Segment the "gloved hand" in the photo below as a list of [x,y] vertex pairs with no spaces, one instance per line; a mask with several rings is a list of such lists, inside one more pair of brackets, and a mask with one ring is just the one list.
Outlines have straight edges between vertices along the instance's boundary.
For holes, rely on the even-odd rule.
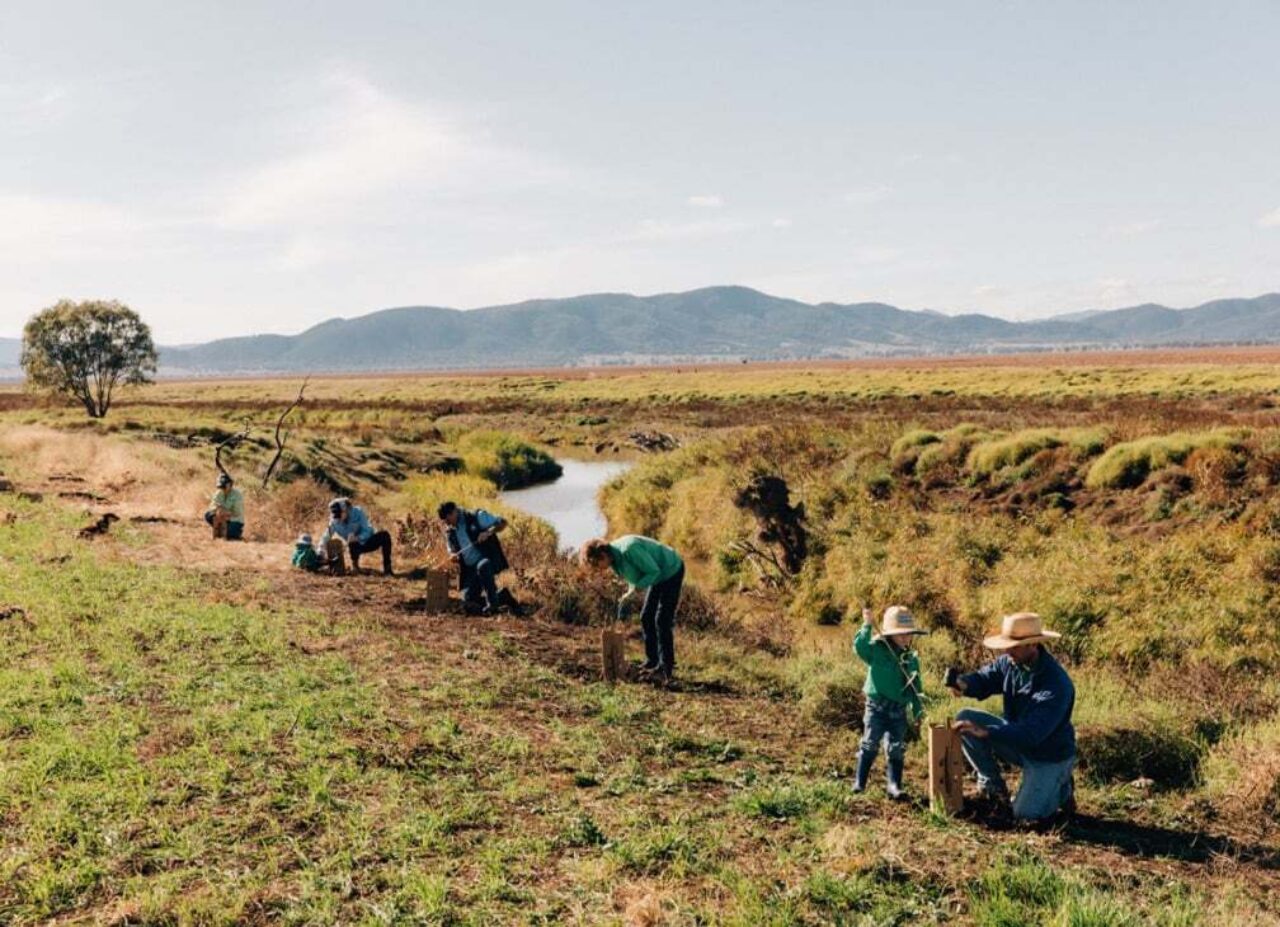
[[955,689],[959,688],[959,681],[960,673],[956,667],[948,667],[945,671],[943,677],[944,686],[950,689]]
[[616,616],[617,621],[622,622],[627,621],[632,612],[632,602],[629,594],[622,596],[618,601]]

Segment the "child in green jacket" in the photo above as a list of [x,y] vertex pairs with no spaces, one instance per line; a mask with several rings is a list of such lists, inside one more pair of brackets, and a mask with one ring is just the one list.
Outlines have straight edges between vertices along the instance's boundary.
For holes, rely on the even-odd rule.
[[301,534],[297,540],[291,562],[293,567],[310,572],[316,572],[328,565],[327,559],[321,556],[314,548],[311,536],[307,534]]
[[887,759],[887,794],[894,799],[902,797],[902,775],[909,710],[917,722],[923,715],[918,657],[911,646],[913,635],[929,633],[916,627],[910,612],[902,606],[893,606],[885,610],[879,635],[874,635],[871,609],[863,609],[863,624],[854,639],[853,649],[868,668],[864,691],[866,698],[864,717],[864,735],[860,744],[854,787],[855,792],[863,792],[880,743],[884,740]]

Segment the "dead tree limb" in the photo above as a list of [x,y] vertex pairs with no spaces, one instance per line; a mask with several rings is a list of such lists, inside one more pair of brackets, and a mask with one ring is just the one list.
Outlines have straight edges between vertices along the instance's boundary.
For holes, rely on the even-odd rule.
[[222,463],[221,456],[224,450],[234,450],[249,437],[250,423],[245,422],[243,429],[239,432],[228,437],[215,446],[215,466],[219,473],[231,477]]
[[281,459],[291,432],[285,432],[282,439],[281,433],[283,425],[286,419],[304,400],[304,391],[309,382],[309,377],[306,377],[300,387],[296,398],[281,414],[275,426],[274,438],[276,446],[276,452],[265,473],[262,483],[262,488],[266,489]]

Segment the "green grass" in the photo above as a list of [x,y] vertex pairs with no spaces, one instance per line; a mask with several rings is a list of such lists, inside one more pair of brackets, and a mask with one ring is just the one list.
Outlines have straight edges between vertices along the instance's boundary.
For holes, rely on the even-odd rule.
[[458,445],[466,471],[470,474],[486,479],[501,489],[513,489],[558,478],[563,471],[561,467],[548,453],[506,433],[491,431],[475,431],[462,436]]
[[1245,434],[1238,430],[1216,430],[1199,433],[1177,433],[1152,436],[1115,445],[1100,457],[1088,470],[1086,482],[1090,488],[1124,489],[1140,485],[1153,473],[1171,465],[1183,463],[1194,451],[1204,448],[1239,450]]

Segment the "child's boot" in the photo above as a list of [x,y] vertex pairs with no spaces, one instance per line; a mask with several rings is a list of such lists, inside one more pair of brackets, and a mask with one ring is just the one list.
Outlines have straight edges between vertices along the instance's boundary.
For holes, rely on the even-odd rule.
[[873,763],[875,759],[874,751],[860,750],[858,758],[853,789],[854,793],[861,793],[865,790],[868,777]]
[[886,770],[887,779],[886,792],[891,799],[898,799],[903,797],[902,779],[904,762],[902,758],[888,758]]

